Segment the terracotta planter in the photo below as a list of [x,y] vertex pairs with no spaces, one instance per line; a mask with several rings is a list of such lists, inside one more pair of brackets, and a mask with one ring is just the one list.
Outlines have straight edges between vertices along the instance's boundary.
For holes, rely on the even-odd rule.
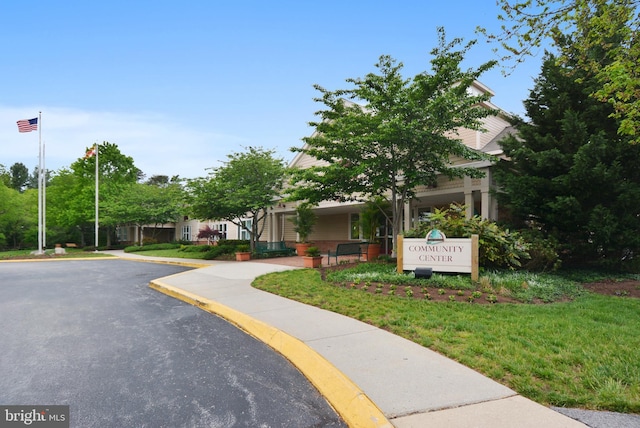
[[296,243],[295,245],[296,251],[298,256],[305,256],[305,253],[308,248],[312,246],[312,244],[310,243]]
[[236,261],[249,261],[250,259],[251,253],[249,252],[237,252],[235,253],[236,257]]
[[304,256],[303,261],[303,266],[307,268],[317,268],[321,266],[322,258],[322,256],[312,257],[308,256]]
[[369,243],[367,250],[367,261],[371,261],[376,259],[379,257],[381,249],[381,244],[377,243]]

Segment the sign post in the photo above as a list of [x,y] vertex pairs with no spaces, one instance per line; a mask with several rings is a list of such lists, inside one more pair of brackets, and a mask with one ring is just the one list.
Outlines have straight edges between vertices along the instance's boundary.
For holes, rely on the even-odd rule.
[[435,272],[449,272],[470,273],[472,281],[477,281],[479,277],[479,235],[474,235],[470,238],[447,238],[439,231],[435,230],[430,232],[425,238],[405,238],[399,234],[398,239],[398,248],[397,269],[399,273],[406,271],[414,271],[418,268],[429,267]]

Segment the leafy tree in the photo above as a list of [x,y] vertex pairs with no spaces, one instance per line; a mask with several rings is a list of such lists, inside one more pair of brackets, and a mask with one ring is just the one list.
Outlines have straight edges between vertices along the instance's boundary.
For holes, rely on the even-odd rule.
[[6,185],[4,186],[10,187],[11,185],[11,178],[10,174],[6,169],[4,165],[0,164],[0,183]]
[[8,246],[12,248],[20,248],[35,243],[37,235],[37,193],[33,191],[28,191],[21,194],[15,189],[5,186],[4,183],[0,183],[0,247]]
[[[28,174],[28,179],[26,183],[26,187],[30,189],[39,189],[38,183],[39,177],[39,168],[37,165],[33,170],[33,171],[29,176]],[[51,178],[51,171],[47,170],[43,171],[45,175],[44,177],[44,181],[45,187],[49,185]]]
[[[251,249],[255,249],[255,243],[259,240],[265,225],[264,220],[268,209],[280,194],[285,176],[285,167],[282,159],[274,158],[274,152],[260,148],[250,147],[243,153],[235,153],[228,155],[228,161],[221,167],[213,169],[212,173],[207,177],[188,181],[187,187],[188,199],[188,205],[194,217],[202,219],[224,219],[229,221],[249,232]],[[247,226],[245,219],[249,220],[251,227]]]
[[[82,245],[85,245],[85,235],[90,232],[95,220],[95,156],[89,157],[84,156],[71,164],[71,170],[74,176],[72,180],[74,187],[62,192],[66,194],[67,214],[67,224],[82,228]],[[121,153],[117,145],[106,142],[98,145],[99,155],[99,204],[120,198],[129,186],[136,182],[142,173],[135,165],[132,158]],[[110,216],[102,224],[111,230],[118,222]],[[107,245],[110,244],[111,233],[107,233]]]
[[514,224],[541,231],[563,245],[563,260],[573,264],[591,261],[619,265],[637,255],[640,248],[640,237],[637,232],[640,228],[640,145],[629,145],[630,138],[617,133],[619,123],[611,116],[612,106],[598,101],[590,96],[595,86],[599,85],[597,78],[589,76],[577,63],[562,66],[554,55],[548,55],[544,62],[541,74],[524,105],[531,122],[518,121],[519,135],[503,141],[502,146],[509,161],[502,162],[496,170],[496,177],[502,188],[499,198],[501,205],[507,207]]
[[181,187],[177,184],[169,184],[161,186],[148,184],[134,183],[128,187],[124,188],[119,197],[106,199],[100,206],[104,214],[103,221],[108,224],[115,225],[122,225],[129,224],[138,226],[151,225],[157,226],[162,224],[176,221],[183,211],[183,199]]
[[29,172],[27,167],[22,163],[15,163],[10,167],[11,179],[11,187],[16,190],[20,192],[24,191],[27,186],[29,179]]
[[[323,162],[319,165],[292,171],[293,183],[290,199],[316,203],[323,200],[374,200],[379,196],[386,198],[391,209],[391,218],[394,240],[401,228],[401,214],[404,203],[414,197],[414,190],[417,186],[434,184],[439,173],[449,177],[479,176],[479,172],[471,168],[453,168],[449,162],[452,156],[468,159],[480,159],[481,155],[465,146],[457,136],[458,128],[481,129],[481,119],[496,113],[482,106],[489,96],[472,96],[468,89],[483,72],[494,66],[495,62],[488,62],[475,69],[461,70],[461,64],[475,40],[456,50],[462,41],[458,38],[447,44],[443,28],[439,30],[439,46],[432,50],[431,73],[423,72],[410,79],[404,79],[401,75],[402,64],[387,56],[381,56],[376,66],[380,74],[370,73],[362,79],[347,79],[355,88],[329,91],[316,84],[314,87],[323,95],[315,100],[324,104],[327,108],[316,113],[322,120],[309,123],[317,129],[311,137],[304,138],[305,146],[291,151],[302,152]],[[360,106],[351,99],[365,104]]]
[[152,185],[160,187],[165,187],[171,184],[179,183],[183,180],[178,176],[173,176],[170,178],[166,175],[154,175],[148,179],[145,183],[149,185]]
[[214,241],[222,235],[220,231],[212,229],[209,225],[205,225],[203,228],[198,231],[197,238],[200,239],[207,239],[208,244],[209,244],[213,241]]
[[[570,63],[582,69],[588,76],[593,76],[598,84],[593,86],[590,95],[602,102],[609,103],[613,108],[610,116],[619,119],[618,130],[621,134],[632,136],[631,142],[640,142],[640,72],[637,66],[640,59],[640,44],[637,39],[640,28],[640,16],[638,12],[639,0],[529,0],[523,1],[497,0],[503,11],[499,17],[504,23],[499,34],[490,34],[484,29],[479,30],[496,42],[504,49],[503,60],[514,60],[516,65],[537,50],[548,39],[560,49],[558,60],[566,65]],[[567,37],[573,41],[569,45],[563,42]]]
[[51,181],[47,188],[47,233],[52,234],[52,238],[57,242],[77,242],[84,245],[82,234],[82,228],[86,222],[76,209],[81,203],[79,192],[82,187],[79,183],[79,178],[69,169],[63,168],[56,173],[51,179]]

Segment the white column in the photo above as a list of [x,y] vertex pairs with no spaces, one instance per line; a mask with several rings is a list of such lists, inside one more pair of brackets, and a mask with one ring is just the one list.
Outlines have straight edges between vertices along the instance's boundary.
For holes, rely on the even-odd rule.
[[464,193],[465,197],[466,217],[468,219],[472,218],[474,213],[474,203],[472,185],[472,179],[466,175],[464,178]]

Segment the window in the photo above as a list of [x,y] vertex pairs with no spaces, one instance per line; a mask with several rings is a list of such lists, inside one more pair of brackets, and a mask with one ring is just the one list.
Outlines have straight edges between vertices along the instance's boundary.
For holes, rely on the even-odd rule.
[[227,224],[225,223],[221,223],[223,224],[218,224],[214,225],[214,230],[216,230],[220,232],[220,239],[226,239],[227,235]]
[[118,241],[123,242],[127,242],[128,240],[128,227],[117,227],[117,235]]
[[427,207],[425,208],[419,208],[418,211],[418,221],[421,222],[425,222],[429,221],[431,214],[431,207]]
[[350,239],[360,239],[360,223],[359,214],[357,213],[353,213],[351,214],[350,215]]
[[250,240],[250,233],[246,229],[251,230],[252,226],[252,221],[251,219],[249,220],[243,220],[243,226],[245,227],[241,227],[239,231],[239,239],[242,240]]
[[183,225],[182,227],[182,231],[181,240],[186,241],[190,241],[192,240],[191,235],[191,225]]

